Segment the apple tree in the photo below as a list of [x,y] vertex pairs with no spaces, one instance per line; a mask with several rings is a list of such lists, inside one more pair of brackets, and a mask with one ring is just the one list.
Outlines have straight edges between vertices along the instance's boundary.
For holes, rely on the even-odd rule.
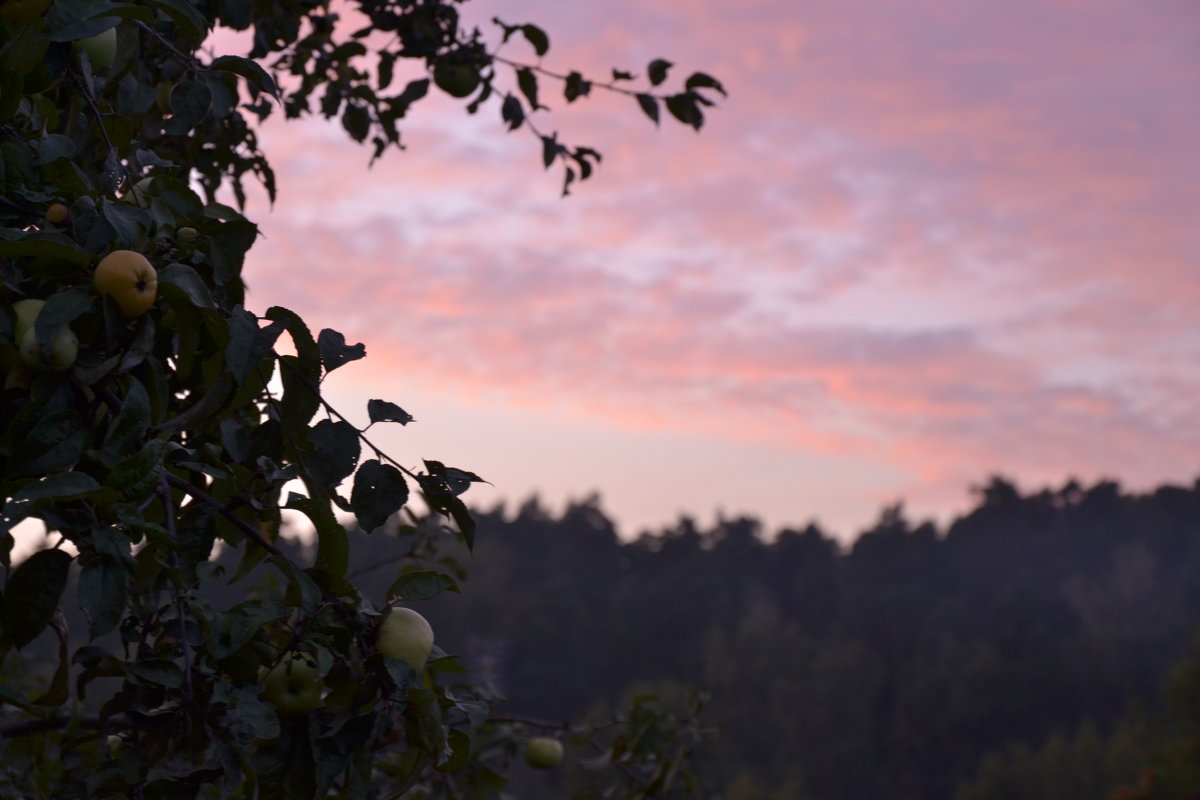
[[[380,630],[392,604],[410,605],[460,586],[467,569],[446,550],[471,546],[477,531],[462,495],[480,476],[434,460],[408,465],[372,444],[366,428],[413,421],[395,401],[371,399],[361,426],[330,404],[321,390],[334,371],[365,356],[365,347],[278,306],[247,309],[241,269],[258,229],[245,215],[245,180],[258,180],[273,200],[276,179],[254,126],[272,114],[333,118],[376,159],[401,146],[400,122],[432,90],[458,97],[468,113],[498,112],[498,129],[533,133],[535,160],[561,171],[563,193],[592,174],[602,156],[541,129],[550,90],[570,104],[600,90],[628,94],[632,111],[698,128],[722,85],[699,71],[668,92],[669,62],[655,58],[639,77],[620,69],[600,78],[543,69],[549,38],[538,26],[492,20],[491,36],[463,20],[463,0],[360,0],[335,6],[323,0],[0,0],[0,559],[6,572],[0,601],[0,794],[6,797],[133,798],[497,797],[531,739],[536,766],[553,766],[562,740],[568,757],[595,770],[580,797],[684,797],[695,789],[687,761],[702,736],[697,701],[684,713],[668,712],[647,696],[605,724],[500,717],[494,692],[470,682],[466,667],[427,638],[413,616]],[[404,538],[410,547],[385,603],[377,606],[347,578],[348,525]],[[279,539],[283,511],[304,515],[315,530],[315,558],[304,562]],[[213,55],[202,46],[218,26],[251,33],[250,53]],[[44,527],[49,545],[15,564],[13,528]],[[67,625],[68,603],[84,610],[85,630]],[[214,558],[235,554],[231,569]]]

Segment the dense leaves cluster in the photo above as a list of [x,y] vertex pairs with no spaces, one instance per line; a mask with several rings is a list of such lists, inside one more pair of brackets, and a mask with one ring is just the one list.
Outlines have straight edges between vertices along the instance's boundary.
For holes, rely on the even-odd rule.
[[[413,417],[394,401],[371,399],[362,429],[326,402],[321,387],[330,374],[367,353],[330,328],[316,331],[288,308],[247,309],[241,269],[258,229],[244,214],[245,177],[256,177],[274,197],[274,174],[255,137],[254,124],[276,111],[337,117],[353,140],[374,142],[374,157],[401,143],[397,123],[433,84],[478,109],[495,93],[508,128],[533,127],[541,66],[504,61],[459,20],[460,3],[369,0],[339,9],[353,20],[341,22],[328,3],[170,0],[0,0],[0,494],[0,561],[8,571],[0,599],[0,646],[10,681],[0,685],[0,718],[6,743],[0,786],[5,796],[101,798],[460,796],[497,797],[528,724],[488,719],[496,694],[436,646],[424,669],[378,653],[374,639],[381,615],[395,601],[418,602],[459,588],[476,525],[460,497],[479,476],[434,460],[412,469],[381,452],[365,435],[370,424],[408,424]],[[595,789],[630,797],[687,792],[685,761],[699,728],[643,701],[606,731],[631,730],[630,744],[600,761],[615,768]],[[394,564],[388,593],[372,600],[350,580],[346,516],[370,532],[405,510],[411,493],[422,497],[430,515],[407,514],[407,553]],[[320,685],[303,706],[275,698],[262,680],[299,663]],[[284,509],[305,516],[315,531],[316,551],[307,562],[281,549],[278,536]],[[666,104],[697,129],[701,89],[722,91],[717,81],[697,72]],[[254,32],[249,55],[210,55],[200,46],[216,25]],[[565,186],[590,174],[599,153],[555,144],[543,156],[566,163]],[[14,565],[14,530],[35,523],[48,530],[50,546]],[[505,40],[518,33],[541,58],[550,44],[541,28],[499,23]],[[668,773],[639,773],[630,755],[675,766]],[[568,101],[586,95],[589,84],[576,73],[564,80]],[[421,71],[396,92],[392,86],[402,61]],[[515,74],[517,95],[499,88],[500,64]],[[85,614],[81,625],[66,622],[71,595]],[[589,729],[563,725],[559,735],[590,736]],[[649,72],[654,87],[666,76],[661,60]],[[232,191],[237,209],[217,200],[224,186]],[[643,109],[659,101],[640,93]]]

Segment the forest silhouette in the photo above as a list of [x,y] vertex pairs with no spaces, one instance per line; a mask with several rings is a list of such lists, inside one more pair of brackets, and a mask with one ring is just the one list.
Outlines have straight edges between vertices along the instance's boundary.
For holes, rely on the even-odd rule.
[[[909,521],[900,505],[883,509],[877,522],[845,548],[815,525],[767,534],[753,517],[722,518],[706,528],[685,517],[668,528],[624,542],[596,496],[573,503],[556,516],[532,498],[510,513],[502,507],[478,512],[478,545],[464,591],[417,605],[433,623],[441,647],[458,654],[505,695],[512,713],[552,719],[575,717],[639,691],[677,692],[686,683],[709,691],[711,718],[722,730],[702,759],[706,780],[728,800],[891,798],[978,800],[1022,798],[1194,797],[1187,757],[1173,755],[1181,740],[1194,752],[1194,720],[1164,699],[1174,669],[1176,696],[1200,694],[1184,678],[1200,612],[1200,482],[1129,494],[1111,481],[1024,493],[998,476],[973,490],[973,507],[945,527]],[[390,566],[405,550],[404,537],[382,532],[354,534],[352,573],[380,598],[396,577]],[[1168,778],[1184,787],[1169,794]]]

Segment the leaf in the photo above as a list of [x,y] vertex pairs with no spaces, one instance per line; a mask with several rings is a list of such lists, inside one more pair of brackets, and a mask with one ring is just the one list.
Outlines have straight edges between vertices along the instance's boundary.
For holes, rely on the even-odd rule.
[[227,71],[234,73],[242,77],[256,90],[267,93],[279,101],[279,93],[277,85],[271,76],[262,66],[252,59],[237,56],[228,55],[215,58],[210,65],[212,69]]
[[163,124],[163,131],[169,135],[180,136],[185,135],[208,116],[212,103],[212,91],[207,81],[190,79],[175,84],[170,93],[169,99],[172,116]]
[[77,411],[73,409],[57,409],[40,417],[20,442],[8,464],[9,476],[34,475],[63,470],[73,465],[86,450],[89,437]]
[[564,86],[564,97],[568,102],[572,102],[577,99],[588,95],[592,87],[592,83],[584,78],[578,71],[571,71],[567,77]]
[[519,68],[517,72],[518,87],[527,100],[531,110],[536,110],[540,108],[537,97],[538,91],[537,77],[532,70],[528,68]]
[[312,476],[326,487],[335,487],[354,471],[361,453],[360,432],[352,425],[344,421],[322,420],[308,430],[308,438],[313,447],[315,457],[311,462],[304,465]]
[[58,663],[49,688],[40,696],[32,701],[32,705],[56,707],[61,706],[69,700],[69,665],[67,641],[64,631],[55,625],[54,630],[58,640]]
[[395,422],[405,425],[415,419],[403,409],[394,403],[378,399],[370,399],[368,403],[368,414],[371,423],[384,422]]
[[501,110],[502,118],[508,125],[510,131],[515,130],[523,124],[525,116],[523,107],[518,99],[511,94],[506,94],[502,104]]
[[431,599],[447,591],[459,593],[460,589],[454,578],[442,573],[430,571],[411,571],[401,573],[388,590],[387,597],[392,598],[398,598],[406,602]]
[[637,102],[644,113],[657,125],[660,123],[659,107],[657,99],[648,94],[642,93],[636,95]]
[[160,659],[151,658],[143,660],[126,663],[126,676],[131,683],[148,686],[160,686],[170,688],[180,688],[183,683],[183,671],[175,662],[168,659]]
[[445,772],[455,772],[461,769],[466,765],[470,752],[470,737],[463,731],[456,729],[449,729],[447,742],[450,753],[445,760],[435,766],[437,770]]
[[316,529],[318,544],[318,550],[315,562],[317,568],[331,575],[344,578],[348,565],[348,538],[344,527],[337,520],[328,502],[320,502],[294,493],[290,496],[286,507],[304,513],[313,523]]
[[323,329],[317,339],[322,363],[327,374],[347,363],[364,358],[366,353],[364,344],[347,345],[344,336],[340,333],[331,329]]
[[172,262],[158,272],[159,291],[174,305],[176,300],[185,300],[196,307],[213,309],[215,305],[211,292],[201,276],[190,266],[177,262]]
[[53,549],[36,552],[18,566],[5,585],[4,604],[4,637],[19,649],[34,640],[47,626],[54,614],[66,584],[72,557],[61,550]]
[[390,465],[385,465],[374,458],[363,463],[356,474],[350,503],[360,527],[366,532],[370,532],[382,526],[390,516],[401,509],[408,500],[408,486],[401,471]]
[[712,88],[723,96],[727,96],[727,92],[719,81],[707,74],[702,72],[693,72],[687,79],[684,87],[688,90],[693,90],[699,88]]
[[673,66],[672,62],[659,58],[650,62],[647,68],[647,76],[651,84],[655,86],[659,85],[665,81],[667,76],[668,70]]
[[190,3],[185,0],[145,0],[147,4],[152,6],[162,11],[176,23],[184,34],[197,42],[205,38],[209,29],[209,24],[203,15]]
[[124,614],[126,591],[127,572],[121,564],[107,558],[97,558],[82,565],[78,587],[79,606],[87,616],[90,640],[116,629]]
[[274,338],[277,332],[262,331],[259,326],[257,318],[239,305],[232,313],[229,325],[230,340],[225,351],[225,362],[232,376],[239,386],[244,383],[249,373],[259,367],[261,363],[271,357]]
[[703,123],[703,115],[696,100],[696,94],[689,92],[668,96],[665,100],[668,111],[679,121],[691,126],[698,131]]
[[102,456],[105,463],[112,464],[127,456],[138,447],[148,432],[151,421],[151,411],[149,395],[142,383],[132,376],[128,376],[129,387],[119,410],[111,425],[103,446]]
[[82,267],[90,264],[93,258],[92,253],[82,248],[71,239],[61,233],[36,231],[21,232],[10,229],[0,229],[0,258],[33,257],[65,260]]
[[533,47],[537,55],[540,57],[545,55],[549,48],[549,40],[547,34],[540,28],[531,24],[526,24],[521,26],[521,31],[524,37]]
[[38,166],[50,164],[61,158],[72,158],[76,152],[75,142],[69,137],[61,134],[47,134],[36,144],[37,156],[35,162]]

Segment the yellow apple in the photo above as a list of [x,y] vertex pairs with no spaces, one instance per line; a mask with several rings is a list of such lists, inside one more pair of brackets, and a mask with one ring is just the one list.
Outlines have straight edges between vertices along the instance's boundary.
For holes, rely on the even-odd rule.
[[26,330],[21,341],[20,353],[22,361],[32,370],[60,372],[69,368],[75,361],[78,351],[78,339],[69,326],[65,325],[54,334],[48,356],[39,346],[35,328],[31,327]]
[[115,59],[117,51],[117,34],[115,26],[89,38],[75,41],[72,46],[76,53],[82,51],[87,53],[89,60],[94,71],[106,70],[111,67]]
[[414,610],[402,607],[392,607],[381,624],[378,632],[376,646],[377,651],[386,657],[406,662],[418,673],[423,669],[432,649],[434,637],[432,629],[427,620]]
[[94,274],[95,288],[100,295],[110,295],[118,305],[123,316],[127,318],[139,317],[148,311],[155,301],[157,290],[157,272],[142,254],[128,250],[118,250],[110,253],[101,260]]
[[52,0],[0,0],[0,18],[18,21],[30,21],[43,15],[51,5]]
[[562,762],[564,753],[563,746],[559,740],[548,737],[536,737],[527,741],[524,751],[524,757],[529,765],[538,769],[551,769],[558,766]]
[[295,715],[305,713],[322,705],[322,688],[319,675],[313,657],[295,653],[290,653],[265,674],[263,681],[265,699],[277,708],[279,712],[285,715]]

